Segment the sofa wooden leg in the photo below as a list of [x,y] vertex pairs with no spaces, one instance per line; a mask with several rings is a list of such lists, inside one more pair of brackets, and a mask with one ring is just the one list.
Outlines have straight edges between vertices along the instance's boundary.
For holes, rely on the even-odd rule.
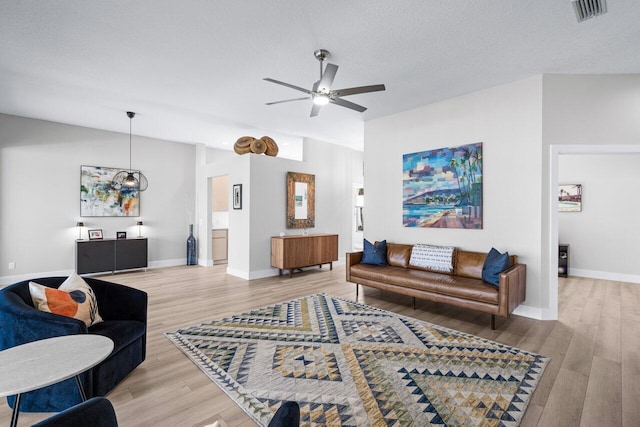
[[491,330],[495,330],[495,315],[491,315]]
[[413,297],[413,308],[415,311],[416,307],[416,299],[417,298]]
[[359,286],[356,282],[355,287],[356,285],[356,299],[358,298],[359,292]]

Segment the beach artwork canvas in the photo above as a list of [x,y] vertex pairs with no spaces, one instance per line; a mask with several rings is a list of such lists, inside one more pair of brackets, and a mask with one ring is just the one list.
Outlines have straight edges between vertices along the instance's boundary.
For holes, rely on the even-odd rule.
[[482,178],[482,141],[457,147],[442,148],[433,150],[413,153],[403,155],[403,226],[408,227],[481,229],[482,229],[482,197],[483,193]]
[[568,184],[566,185],[559,185],[559,212],[580,212],[582,203],[582,184]]
[[140,215],[140,196],[138,190],[123,188],[119,190],[114,189],[111,185],[113,176],[122,169],[92,166],[81,166],[81,193],[80,195],[81,217],[135,217]]

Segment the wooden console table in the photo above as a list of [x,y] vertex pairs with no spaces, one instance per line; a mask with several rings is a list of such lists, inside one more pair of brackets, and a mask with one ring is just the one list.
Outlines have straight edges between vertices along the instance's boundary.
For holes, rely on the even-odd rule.
[[307,235],[276,236],[271,238],[271,266],[279,269],[279,274],[282,275],[284,270],[289,270],[289,277],[293,275],[293,270],[316,265],[321,266],[327,262],[332,270],[332,263],[338,259],[338,234],[314,234]]
[[148,264],[148,242],[146,238],[134,238],[130,239],[76,240],[76,270],[78,274],[82,274],[121,270],[147,268]]

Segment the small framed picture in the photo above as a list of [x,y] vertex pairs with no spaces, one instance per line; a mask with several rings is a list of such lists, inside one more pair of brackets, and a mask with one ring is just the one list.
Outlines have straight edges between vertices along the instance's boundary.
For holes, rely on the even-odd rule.
[[565,184],[563,185],[559,185],[559,212],[581,212],[582,208],[582,184]]
[[99,240],[103,239],[103,234],[102,229],[91,229],[93,230],[88,230],[89,241],[90,240]]
[[126,239],[127,237],[127,236],[126,232],[122,231],[117,231],[116,234],[117,239]]
[[234,184],[233,187],[233,209],[242,209],[242,184]]

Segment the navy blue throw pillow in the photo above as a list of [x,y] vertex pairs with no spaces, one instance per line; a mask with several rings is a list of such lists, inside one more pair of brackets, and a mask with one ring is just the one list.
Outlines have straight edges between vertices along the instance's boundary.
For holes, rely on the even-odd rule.
[[364,246],[363,255],[361,261],[362,264],[383,265],[387,265],[386,258],[387,249],[386,244],[386,240],[381,241],[376,243],[375,245],[364,239]]
[[484,281],[493,285],[499,286],[499,277],[500,273],[510,267],[510,258],[508,252],[502,254],[494,248],[492,247],[485,260],[482,271],[482,277]]

